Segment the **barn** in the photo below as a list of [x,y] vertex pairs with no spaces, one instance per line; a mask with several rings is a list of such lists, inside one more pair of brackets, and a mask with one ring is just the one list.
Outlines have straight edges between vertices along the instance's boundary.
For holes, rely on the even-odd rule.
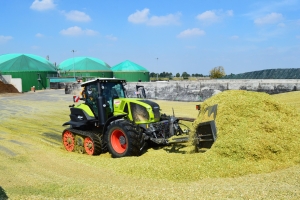
[[97,77],[101,77],[112,78],[113,76],[113,72],[108,64],[101,60],[96,58],[90,57],[73,57],[75,58],[70,58],[60,63],[58,66],[60,77],[73,77],[77,79],[83,79],[83,81],[91,79]]
[[0,73],[3,75],[10,75],[14,79],[19,78],[21,81],[21,87],[20,85],[21,91],[19,92],[25,92],[30,91],[33,86],[34,86],[36,90],[45,89],[49,87],[48,77],[54,76],[58,75],[54,65],[45,58],[36,55],[28,54],[4,54],[0,56]]
[[125,79],[128,82],[149,82],[150,80],[150,78],[149,71],[145,68],[135,63],[128,60],[125,60],[125,61],[114,66],[111,69],[115,78]]

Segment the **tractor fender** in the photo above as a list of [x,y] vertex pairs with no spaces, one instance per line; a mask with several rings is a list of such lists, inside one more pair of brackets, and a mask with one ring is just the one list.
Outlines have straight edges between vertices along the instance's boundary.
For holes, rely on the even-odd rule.
[[126,116],[128,115],[126,114],[119,114],[121,115],[116,115],[109,118],[106,122],[103,127],[103,129],[102,133],[104,134],[106,132],[107,128],[110,124],[111,122],[125,117]]

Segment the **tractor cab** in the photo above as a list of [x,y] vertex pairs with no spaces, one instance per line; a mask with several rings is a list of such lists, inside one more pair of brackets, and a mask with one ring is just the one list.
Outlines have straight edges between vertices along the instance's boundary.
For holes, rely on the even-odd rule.
[[[102,109],[100,108],[102,107],[108,117],[112,116],[114,112],[114,107],[113,105],[114,99],[121,98],[125,98],[125,94],[123,85],[126,81],[119,79],[111,79],[105,78],[107,79],[98,79],[90,81],[88,81],[82,84],[82,87],[84,87],[83,95],[85,98],[85,104],[87,104],[91,109],[96,117],[99,118],[99,113],[100,113]],[[98,100],[101,99],[100,103]]]
[[71,113],[70,115],[71,121],[65,123],[64,125],[70,125],[73,127],[85,127],[90,125],[87,125],[91,123],[93,124],[97,124],[97,126],[102,126],[106,123],[109,118],[113,117],[114,113],[114,100],[120,98],[125,98],[125,90],[123,84],[125,84],[125,80],[112,78],[100,78],[94,80],[88,81],[81,84],[81,87],[83,87],[82,96],[81,100],[84,100],[85,102],[78,105],[73,105],[71,108]]

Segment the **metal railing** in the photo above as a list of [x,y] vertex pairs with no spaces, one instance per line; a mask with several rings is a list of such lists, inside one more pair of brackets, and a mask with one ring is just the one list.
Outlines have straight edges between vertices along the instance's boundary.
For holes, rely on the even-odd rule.
[[3,83],[8,84],[9,84],[2,75],[0,71],[0,79]]

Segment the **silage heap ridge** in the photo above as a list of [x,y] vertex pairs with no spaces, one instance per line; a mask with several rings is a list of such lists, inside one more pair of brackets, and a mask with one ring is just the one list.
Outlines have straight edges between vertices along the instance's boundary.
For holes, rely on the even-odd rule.
[[202,111],[198,117],[194,122],[191,132],[193,133],[198,124],[206,120],[211,120],[204,111],[207,106],[218,104],[218,109],[216,119],[216,124],[218,131],[218,137],[212,148],[203,153],[193,153],[191,144],[185,148],[181,148],[179,143],[169,147],[163,148],[166,152],[160,151],[155,152],[149,148],[148,152],[137,158],[123,158],[127,161],[133,165],[135,170],[130,170],[126,167],[122,168],[122,173],[157,179],[167,179],[180,182],[188,182],[208,178],[233,177],[243,176],[251,174],[267,173],[293,166],[300,163],[299,147],[300,142],[299,125],[300,118],[296,109],[289,105],[276,101],[275,97],[264,93],[235,90],[220,93],[212,97],[201,104]]
[[[211,105],[218,104],[218,111],[216,119],[216,123],[218,131],[218,138],[211,149],[207,153],[217,158],[228,158],[234,161],[247,163],[260,162],[269,165],[264,167],[279,168],[285,167],[299,163],[300,159],[299,157],[300,137],[299,115],[295,108],[280,102],[276,101],[274,97],[265,93],[253,92],[238,90],[229,90],[221,93],[209,99],[202,104],[202,110]],[[194,123],[194,126],[200,122],[207,120],[206,114],[202,111]]]

